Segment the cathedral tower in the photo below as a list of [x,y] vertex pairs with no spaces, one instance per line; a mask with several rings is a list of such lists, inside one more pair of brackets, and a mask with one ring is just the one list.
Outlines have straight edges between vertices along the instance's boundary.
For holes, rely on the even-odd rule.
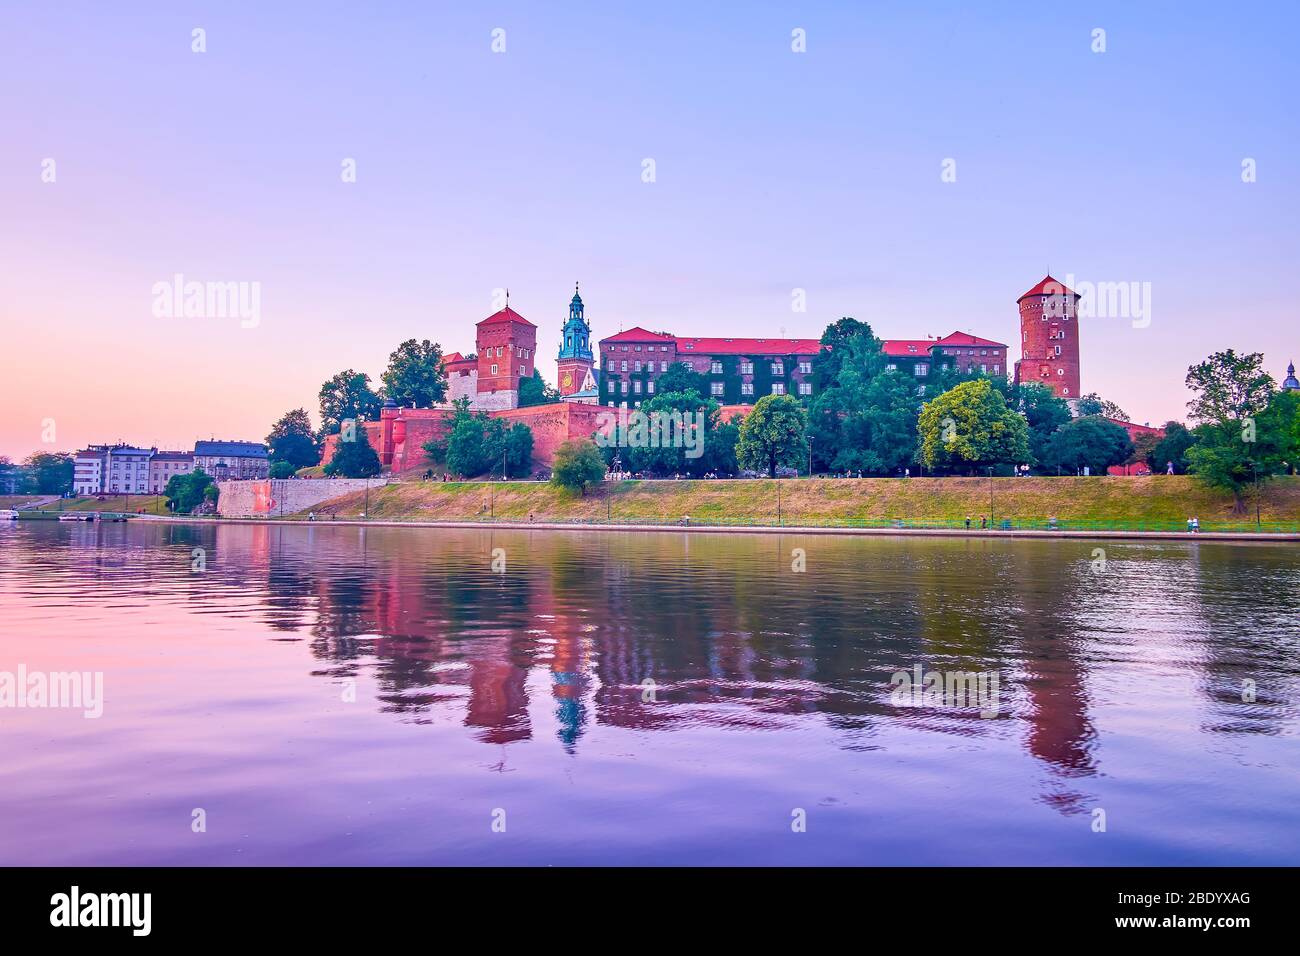
[[570,303],[568,319],[563,327],[561,345],[557,358],[559,381],[559,390],[562,397],[573,394],[584,389],[594,363],[590,337],[590,328],[584,318],[584,305],[575,282],[575,293]]

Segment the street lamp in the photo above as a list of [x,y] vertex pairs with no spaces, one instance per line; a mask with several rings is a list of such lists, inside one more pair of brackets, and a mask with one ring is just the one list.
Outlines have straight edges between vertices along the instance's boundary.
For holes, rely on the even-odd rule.
[[990,530],[992,530],[994,525],[994,493],[993,474],[994,470],[992,466],[989,467],[990,489]]

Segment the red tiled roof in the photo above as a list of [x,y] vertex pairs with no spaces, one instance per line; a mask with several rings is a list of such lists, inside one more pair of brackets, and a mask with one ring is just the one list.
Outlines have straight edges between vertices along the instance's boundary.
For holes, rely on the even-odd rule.
[[991,347],[1006,348],[1007,344],[985,339],[965,332],[954,331],[954,332],[938,340],[936,344],[947,346],[980,347]]
[[475,324],[480,326],[484,324],[506,322],[513,322],[534,328],[534,324],[512,309],[507,307]]
[[929,354],[929,350],[939,344],[936,340],[929,339],[925,340],[883,340],[882,345],[882,350],[885,355],[900,357],[913,356],[924,356]]
[[676,336],[664,333],[654,333],[640,327],[635,327],[600,340],[600,344],[611,342],[671,342],[676,341]]
[[677,339],[678,351],[709,355],[751,355],[817,354],[822,346],[817,339],[758,338],[710,338],[688,337]]
[[1027,297],[1045,295],[1061,295],[1065,294],[1078,295],[1049,274],[1032,288],[1017,299],[1017,303]]
[[1163,436],[1166,431],[1162,428],[1128,422],[1118,419],[1102,416],[1105,420],[1124,428],[1129,433],[1130,439],[1139,434],[1157,434]]

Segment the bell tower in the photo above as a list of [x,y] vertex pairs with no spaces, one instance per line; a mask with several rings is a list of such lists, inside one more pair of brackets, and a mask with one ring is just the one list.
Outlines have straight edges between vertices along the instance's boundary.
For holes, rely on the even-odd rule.
[[561,344],[557,358],[560,395],[567,396],[582,390],[584,382],[594,363],[590,337],[590,328],[584,317],[584,304],[578,292],[578,284],[575,282],[575,292],[569,306],[569,316],[563,328]]

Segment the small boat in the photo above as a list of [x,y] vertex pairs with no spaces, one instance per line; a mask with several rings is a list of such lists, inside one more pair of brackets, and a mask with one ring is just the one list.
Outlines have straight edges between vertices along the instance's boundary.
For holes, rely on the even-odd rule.
[[66,512],[59,515],[59,521],[67,521],[80,522],[93,521],[95,517],[94,513],[82,512]]
[[0,520],[16,520],[20,517],[18,511],[11,509],[0,509]]

